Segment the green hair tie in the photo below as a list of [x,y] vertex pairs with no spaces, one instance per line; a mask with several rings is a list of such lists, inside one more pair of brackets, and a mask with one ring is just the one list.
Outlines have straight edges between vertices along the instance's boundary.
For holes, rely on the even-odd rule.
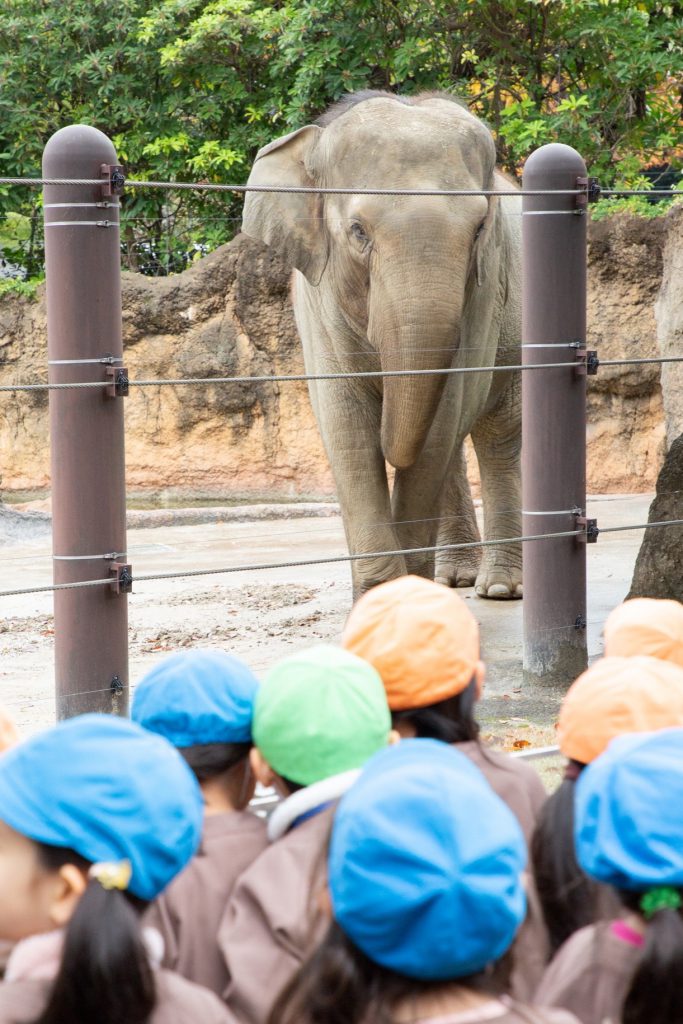
[[679,910],[683,902],[679,890],[669,886],[654,887],[642,895],[639,905],[646,920],[650,920],[658,911],[665,909]]

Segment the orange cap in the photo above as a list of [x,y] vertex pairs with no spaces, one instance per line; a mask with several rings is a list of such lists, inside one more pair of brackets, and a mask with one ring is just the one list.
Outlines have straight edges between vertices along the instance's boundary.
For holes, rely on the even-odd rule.
[[19,736],[18,732],[14,723],[8,714],[0,706],[0,754],[18,742]]
[[470,683],[479,660],[479,630],[477,621],[457,593],[444,586],[416,576],[405,576],[375,587],[359,599],[351,611],[342,636],[343,647],[371,663],[382,677],[390,709],[398,710],[428,706],[460,693]]
[[672,662],[683,667],[683,604],[673,600],[661,600],[645,598],[636,598],[617,606],[607,618],[604,629],[606,655],[628,657],[639,655],[651,656]]
[[670,727],[683,726],[683,670],[673,664],[651,657],[607,657],[596,662],[573,683],[562,702],[558,724],[558,740],[562,754],[584,764],[590,763],[605,750],[612,739],[621,734],[653,731]]

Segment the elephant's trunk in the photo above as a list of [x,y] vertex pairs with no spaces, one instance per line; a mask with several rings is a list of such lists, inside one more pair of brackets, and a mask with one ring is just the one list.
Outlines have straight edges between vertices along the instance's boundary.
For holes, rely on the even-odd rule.
[[[450,281],[450,296],[446,290],[446,301],[424,295],[417,309],[405,302],[395,303],[390,320],[394,329],[389,332],[382,331],[379,347],[382,371],[446,369],[451,366],[459,336],[460,296],[455,294],[457,290]],[[397,469],[407,468],[415,462],[424,445],[443,393],[447,375],[442,373],[383,378],[381,441],[385,460]]]

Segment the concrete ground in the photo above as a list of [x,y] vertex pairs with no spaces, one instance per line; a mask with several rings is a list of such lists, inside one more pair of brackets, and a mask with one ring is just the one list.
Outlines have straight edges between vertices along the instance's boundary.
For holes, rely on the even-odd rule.
[[[337,641],[352,599],[348,563],[250,571],[236,568],[246,564],[287,562],[345,554],[342,523],[333,506],[275,507],[273,514],[281,516],[306,514],[305,518],[252,519],[254,514],[237,509],[175,510],[159,513],[134,513],[128,535],[130,560],[135,574],[231,567],[238,570],[222,575],[137,583],[129,600],[130,644],[130,677],[133,684],[162,654],[182,648],[206,645],[227,648],[245,659],[258,674],[276,659],[300,646]],[[483,653],[488,667],[488,681],[480,712],[484,732],[510,750],[552,743],[559,695],[522,683],[522,602],[491,602],[478,599],[470,589],[461,592],[481,624]],[[7,705],[26,734],[50,723],[54,719],[52,594],[0,598],[0,702]],[[626,596],[643,531],[608,534],[588,548],[588,651],[591,658],[601,654],[601,629],[607,613]],[[0,591],[51,583],[49,524],[40,520],[18,520],[11,514],[0,520]],[[600,527],[646,523],[651,495],[597,497],[589,501],[588,515],[597,517]]]

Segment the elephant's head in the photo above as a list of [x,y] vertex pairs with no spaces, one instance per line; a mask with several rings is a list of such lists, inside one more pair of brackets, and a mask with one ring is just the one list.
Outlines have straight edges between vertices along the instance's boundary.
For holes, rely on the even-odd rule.
[[[455,197],[412,197],[248,192],[244,207],[243,231],[271,246],[315,288],[325,289],[359,343],[378,355],[382,370],[437,369],[449,367],[460,340],[463,310],[471,290],[483,287],[497,253],[496,199],[479,196]],[[344,102],[315,123],[271,143],[258,153],[249,184],[362,189],[492,189],[496,156],[493,141],[486,127],[458,103],[445,96],[425,95],[406,100],[383,95]],[[384,379],[382,399],[382,447],[386,460],[398,468],[411,465],[422,448],[443,390],[445,375]]]

